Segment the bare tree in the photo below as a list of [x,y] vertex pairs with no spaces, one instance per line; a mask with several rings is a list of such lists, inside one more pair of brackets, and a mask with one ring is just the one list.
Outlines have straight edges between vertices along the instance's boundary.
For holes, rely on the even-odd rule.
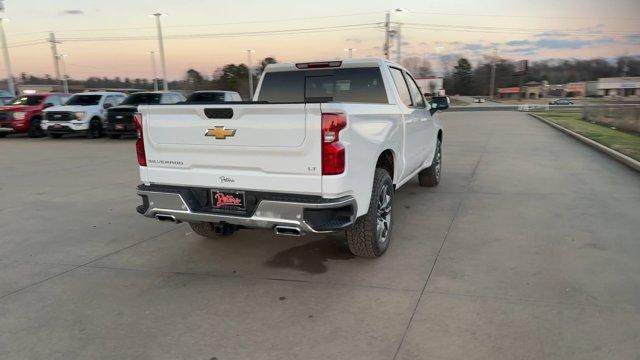
[[416,56],[407,57],[402,60],[402,64],[413,76],[418,77],[424,77],[428,76],[433,75],[431,63],[426,59]]

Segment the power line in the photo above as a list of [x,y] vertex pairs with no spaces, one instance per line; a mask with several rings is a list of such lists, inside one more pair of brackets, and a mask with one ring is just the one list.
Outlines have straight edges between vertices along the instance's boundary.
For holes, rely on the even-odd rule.
[[[311,17],[288,18],[282,19],[264,20],[218,23],[199,24],[177,25],[171,25],[163,26],[163,28],[187,28],[196,27],[219,26],[241,25],[248,24],[273,23],[280,23],[290,21],[317,20],[321,19],[340,18],[358,16],[379,14],[383,12],[364,12],[362,13],[342,14],[325,16]],[[97,28],[51,30],[56,33],[75,32],[108,31],[135,30],[151,30],[156,28],[152,26],[147,26],[145,27],[119,27]],[[19,36],[48,33],[45,31],[35,31],[37,32],[32,32],[12,34],[12,36]]]
[[[301,34],[317,32],[336,31],[359,29],[364,29],[379,25],[379,23],[365,23],[363,24],[356,24],[325,27],[301,28],[264,31],[244,32],[212,33],[191,34],[177,35],[167,35],[163,37],[166,39],[194,39],[205,38],[230,37],[276,35]],[[59,41],[71,42],[94,41],[122,41],[145,40],[155,40],[156,36],[123,36],[119,37],[78,37],[60,38]]]
[[15,48],[22,47],[33,46],[42,44],[46,44],[48,42],[41,40],[35,40],[33,41],[21,43],[14,43],[10,45],[8,45],[8,48]]
[[479,17],[490,18],[495,17],[518,18],[527,18],[550,19],[561,19],[565,20],[570,19],[601,20],[604,19],[637,21],[637,17],[588,17],[564,16],[535,15],[520,15],[498,14],[476,14],[462,13],[440,12],[412,11],[411,14],[423,14],[430,15],[451,16],[474,17]]

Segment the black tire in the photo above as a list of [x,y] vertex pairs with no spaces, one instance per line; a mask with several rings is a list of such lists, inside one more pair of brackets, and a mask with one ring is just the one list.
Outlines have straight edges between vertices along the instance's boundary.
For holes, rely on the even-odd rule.
[[30,126],[28,130],[28,136],[32,138],[36,138],[44,136],[44,130],[42,130],[41,125],[41,119],[38,117],[33,117],[30,122]]
[[420,186],[427,187],[434,187],[438,185],[440,181],[441,177],[442,159],[441,140],[437,139],[436,150],[432,164],[429,168],[424,169],[418,173],[419,182]]
[[112,139],[119,139],[121,138],[121,134],[111,134],[108,136]]
[[102,135],[102,124],[100,120],[96,118],[92,118],[90,122],[89,127],[86,132],[86,138],[91,139],[100,138]]
[[216,239],[214,238],[219,238],[222,236],[220,233],[216,232],[214,227],[214,223],[202,222],[190,222],[189,224],[192,230],[197,234],[203,237],[211,238]]
[[57,139],[61,138],[63,134],[55,133],[51,133],[48,135],[52,138]]
[[0,132],[0,138],[3,138],[7,136],[9,134],[5,132]]
[[391,177],[387,170],[381,169],[376,169],[375,172],[371,197],[368,212],[356,220],[355,224],[350,228],[346,230],[346,237],[350,252],[355,255],[361,257],[375,258],[381,256],[387,249],[392,238],[393,222],[393,207],[394,191],[393,182]]

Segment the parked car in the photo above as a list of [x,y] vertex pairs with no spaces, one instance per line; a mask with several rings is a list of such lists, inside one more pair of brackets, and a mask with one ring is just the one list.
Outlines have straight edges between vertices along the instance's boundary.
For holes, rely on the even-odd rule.
[[485,103],[485,99],[480,97],[475,97],[474,99],[474,103]]
[[173,104],[185,101],[185,97],[181,94],[177,92],[160,92],[140,92],[131,94],[121,103],[117,106],[108,109],[105,119],[103,123],[105,132],[110,138],[115,139],[119,138],[124,135],[135,135],[136,132],[133,121],[133,115],[137,110],[139,104]]
[[571,100],[563,98],[560,98],[549,102],[549,105],[571,105],[575,104]]
[[395,220],[394,191],[417,176],[421,186],[435,187],[440,183],[443,129],[435,113],[449,107],[448,97],[434,97],[431,103],[426,102],[414,78],[401,66],[383,59],[350,60],[307,63],[284,63],[268,65],[260,80],[254,102],[221,104],[141,105],[134,119],[139,133],[136,145],[141,185],[137,188],[143,202],[137,209],[140,214],[162,221],[188,222],[195,233],[209,238],[232,233],[241,228],[264,228],[274,230],[276,234],[298,236],[304,233],[325,233],[345,231],[350,251],[357,256],[380,257],[389,246]]
[[237,92],[231,91],[208,90],[206,91],[197,91],[188,96],[185,103],[205,103],[228,102],[238,102],[243,101],[241,97]]
[[8,104],[13,101],[14,98],[16,97],[9,92],[4,90],[0,90],[0,105],[4,105]]
[[72,95],[64,105],[51,107],[47,108],[44,112],[42,127],[52,138],[59,138],[65,134],[80,133],[85,134],[87,138],[95,138],[103,136],[103,122],[106,117],[106,109],[119,105],[126,97],[125,93],[113,92],[86,92]]
[[39,94],[19,96],[7,105],[0,107],[0,138],[12,133],[27,133],[31,137],[40,137],[45,135],[41,125],[43,115],[42,111],[47,108],[61,105],[69,98],[70,94],[52,93],[47,94]]

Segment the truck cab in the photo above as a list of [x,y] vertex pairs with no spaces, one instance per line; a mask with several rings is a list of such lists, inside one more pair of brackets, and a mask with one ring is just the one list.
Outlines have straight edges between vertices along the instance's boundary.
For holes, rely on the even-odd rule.
[[0,138],[12,133],[26,133],[31,137],[40,137],[45,135],[41,125],[43,118],[43,110],[51,107],[63,105],[71,95],[62,93],[48,93],[46,94],[27,94],[19,96],[14,99],[6,105],[0,107]]
[[106,110],[112,107],[119,105],[125,98],[126,94],[118,92],[85,92],[72,95],[64,105],[50,107],[43,111],[43,116],[42,127],[52,138],[59,138],[66,134],[84,134],[88,138],[97,138],[102,136],[104,132],[103,122],[106,118]]

